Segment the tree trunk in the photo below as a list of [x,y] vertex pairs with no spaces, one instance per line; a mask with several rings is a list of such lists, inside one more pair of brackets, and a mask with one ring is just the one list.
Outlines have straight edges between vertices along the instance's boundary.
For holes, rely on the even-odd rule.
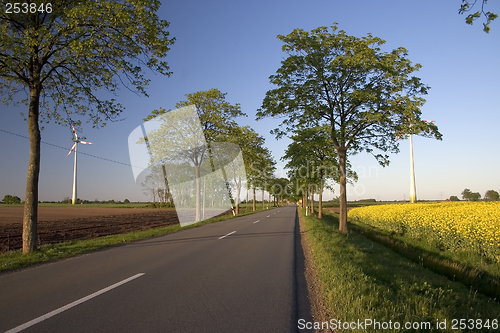
[[346,182],[346,149],[343,147],[339,147],[338,152],[339,159],[340,183],[340,206],[339,227],[339,231],[343,233],[348,233],[347,222],[347,205]]
[[166,165],[162,164],[162,169],[164,181],[165,189],[164,202],[165,204],[170,200],[169,195],[169,188],[168,183],[165,166]]
[[40,88],[36,87],[30,87],[30,98],[29,107],[28,126],[30,142],[30,146],[29,163],[27,175],[25,199],[23,218],[23,231],[22,235],[23,243],[22,253],[26,254],[37,250],[37,216],[38,194],[38,187],[40,167],[40,143],[41,139],[39,125],[39,108]]
[[200,221],[200,200],[201,184],[200,173],[200,166],[195,164],[196,189],[196,197],[195,220],[196,222]]
[[239,200],[241,188],[241,179],[235,182],[236,186],[236,190],[235,207],[235,214],[239,214]]
[[264,204],[264,189],[262,189],[262,207],[263,211],[265,207]]
[[311,207],[310,205],[311,209],[310,210],[312,215],[314,215],[314,185],[311,185],[311,201],[310,199]]
[[256,190],[254,186],[253,189],[253,211],[256,211]]
[[307,196],[309,195],[309,191],[307,189],[307,185],[306,188],[304,195],[304,208],[307,208]]
[[322,219],[322,201],[323,183],[323,178],[320,178],[320,182],[319,197],[319,201],[318,218]]

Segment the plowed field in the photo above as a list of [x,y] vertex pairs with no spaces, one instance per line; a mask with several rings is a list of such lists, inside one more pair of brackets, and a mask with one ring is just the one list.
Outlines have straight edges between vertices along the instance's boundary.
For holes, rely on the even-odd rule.
[[[87,239],[101,236],[148,229],[170,225],[178,223],[177,215],[174,209],[115,208],[83,207],[38,207],[38,244],[58,243],[63,241]],[[5,251],[22,248],[22,225],[23,207],[0,207],[0,251]]]

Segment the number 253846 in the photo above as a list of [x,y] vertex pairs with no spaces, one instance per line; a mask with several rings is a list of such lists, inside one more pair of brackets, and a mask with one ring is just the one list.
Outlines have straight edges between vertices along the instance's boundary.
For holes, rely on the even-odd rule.
[[52,13],[52,3],[43,3],[39,4],[33,3],[6,3],[5,5],[4,12],[7,14],[16,14],[20,13],[24,14],[33,13]]

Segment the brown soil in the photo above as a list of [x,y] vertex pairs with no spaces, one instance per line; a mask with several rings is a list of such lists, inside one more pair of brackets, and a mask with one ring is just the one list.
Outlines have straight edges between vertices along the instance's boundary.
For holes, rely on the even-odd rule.
[[[38,221],[51,221],[64,220],[76,218],[96,217],[97,216],[132,214],[154,212],[158,212],[158,209],[146,208],[116,208],[94,207],[76,207],[71,206],[67,207],[38,207]],[[22,223],[23,213],[24,207],[19,206],[15,207],[0,207],[0,224],[9,223]]]
[[[63,241],[87,239],[107,235],[129,232],[176,224],[179,223],[174,209],[113,208],[85,207],[38,207],[38,244],[58,243]],[[22,223],[23,207],[0,207],[0,252],[22,248]]]

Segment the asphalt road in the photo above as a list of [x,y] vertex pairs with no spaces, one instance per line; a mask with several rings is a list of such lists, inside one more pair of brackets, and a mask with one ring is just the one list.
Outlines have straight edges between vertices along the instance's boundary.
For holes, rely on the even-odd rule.
[[178,233],[122,246],[16,272],[0,275],[0,331],[47,332],[283,332],[296,332],[298,319],[303,318],[310,322],[310,310],[304,276],[303,256],[295,206],[287,206],[183,231]]

